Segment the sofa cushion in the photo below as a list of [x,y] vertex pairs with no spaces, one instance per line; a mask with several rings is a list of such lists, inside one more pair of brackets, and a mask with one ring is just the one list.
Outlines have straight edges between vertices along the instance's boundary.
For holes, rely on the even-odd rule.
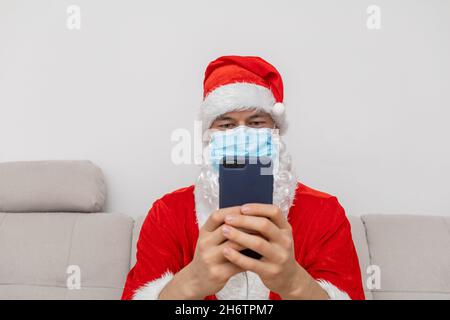
[[353,241],[358,255],[361,272],[362,281],[366,300],[372,300],[373,298],[372,294],[369,288],[367,288],[367,284],[366,280],[368,276],[366,271],[370,264],[370,258],[369,253],[366,236],[366,231],[363,223],[360,217],[354,216],[348,216],[348,219],[351,225],[351,229]]
[[106,192],[104,178],[101,170],[90,161],[32,161],[28,162],[10,162],[0,163],[0,212],[7,212],[97,212],[102,211],[105,202]]
[[62,287],[50,286],[28,285],[0,285],[0,299],[17,300],[27,299],[28,300],[115,300],[120,299],[123,289],[107,288],[82,288],[79,290],[67,290],[67,288]]
[[[0,213],[0,299],[23,299],[44,298],[55,299],[74,298],[78,299],[85,298],[89,299],[102,298],[120,298],[130,265],[130,254],[133,219],[125,215],[108,213],[97,213],[88,215],[75,213]],[[68,273],[68,266],[75,266],[79,268],[81,289],[72,289],[67,287],[67,281],[73,273]]]
[[441,298],[450,299],[450,217],[399,215],[368,215],[362,217],[366,227],[371,263],[379,266],[381,271],[381,289],[372,291],[375,299],[436,299]]
[[136,261],[136,256],[137,242],[139,238],[141,228],[146,216],[139,216],[139,217],[135,219],[133,231],[132,243],[131,254],[131,262],[130,264],[132,268],[135,265]]

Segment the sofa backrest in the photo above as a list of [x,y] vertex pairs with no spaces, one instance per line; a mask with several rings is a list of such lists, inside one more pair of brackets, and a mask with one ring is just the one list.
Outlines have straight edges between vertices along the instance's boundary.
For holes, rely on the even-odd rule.
[[127,215],[97,212],[104,207],[105,193],[104,179],[100,169],[88,161],[40,161],[26,162],[0,163],[0,212],[0,242],[0,299],[119,299],[130,265],[131,237],[134,221]]
[[[119,299],[130,265],[131,237],[133,226],[133,220],[126,215],[107,213],[83,214],[71,213],[0,213],[0,299]],[[79,274],[81,288],[77,289],[76,282]]]
[[367,272],[370,265],[370,258],[368,244],[366,240],[366,232],[365,227],[360,217],[354,216],[348,216],[348,219],[351,225],[352,236],[356,250],[358,255],[361,272],[361,276],[366,300],[372,300],[373,298],[371,290],[367,286],[367,279],[368,275]]
[[366,232],[371,264],[379,267],[381,277],[380,288],[372,290],[373,298],[378,299],[450,299],[450,217],[401,215],[366,215],[362,217]]
[[138,241],[141,228],[146,216],[139,216],[139,217],[135,219],[133,231],[131,252],[130,263],[131,267],[135,266],[136,261],[136,257],[137,241]]

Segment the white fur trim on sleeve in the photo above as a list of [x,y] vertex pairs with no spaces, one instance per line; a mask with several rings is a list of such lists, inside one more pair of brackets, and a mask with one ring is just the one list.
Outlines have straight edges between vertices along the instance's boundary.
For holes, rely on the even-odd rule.
[[329,282],[325,280],[320,279],[316,281],[327,293],[331,301],[332,300],[350,300],[350,299],[349,295],[345,292],[339,289],[335,286]]
[[159,295],[162,290],[166,285],[174,276],[172,272],[166,271],[161,277],[146,284],[135,291],[133,298],[133,300],[158,300]]

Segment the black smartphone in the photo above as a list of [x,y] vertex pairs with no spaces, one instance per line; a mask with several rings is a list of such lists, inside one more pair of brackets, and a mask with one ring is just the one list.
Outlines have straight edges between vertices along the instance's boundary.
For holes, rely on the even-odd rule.
[[[242,205],[248,203],[258,203],[273,204],[273,171],[271,159],[267,157],[234,157],[232,158],[224,158],[222,162],[219,166],[219,207],[223,208]],[[240,252],[245,255],[257,259],[261,258],[260,254],[250,249],[245,249]]]

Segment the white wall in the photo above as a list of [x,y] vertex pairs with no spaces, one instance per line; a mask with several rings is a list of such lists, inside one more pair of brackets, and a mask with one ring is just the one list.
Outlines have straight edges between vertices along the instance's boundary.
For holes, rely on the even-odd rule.
[[[450,1],[386,1],[349,0],[345,1],[237,1],[112,1],[108,0],[34,1],[0,0],[0,161],[40,159],[91,159],[104,170],[109,188],[107,210],[126,213],[135,216],[145,214],[155,199],[175,188],[192,184],[198,171],[195,166],[176,166],[170,161],[171,133],[178,128],[192,128],[201,98],[202,75],[208,62],[223,54],[260,55],[276,65],[284,77],[285,94],[291,125],[287,140],[301,180],[308,185],[336,195],[350,214],[381,213],[450,214],[450,125]],[[81,7],[81,31],[71,31],[66,28],[67,8],[71,3]],[[372,4],[380,5],[381,10],[381,30],[368,30],[366,8]]]

